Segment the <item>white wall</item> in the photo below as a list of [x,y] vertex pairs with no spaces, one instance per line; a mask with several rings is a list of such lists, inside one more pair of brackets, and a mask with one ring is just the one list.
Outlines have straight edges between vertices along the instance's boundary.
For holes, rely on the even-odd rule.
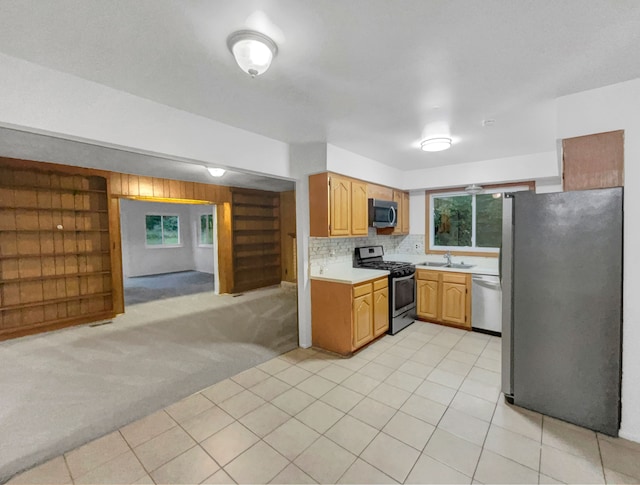
[[440,188],[462,186],[474,183],[483,184],[514,182],[540,179],[559,176],[558,158],[557,153],[553,151],[490,160],[476,161],[468,163],[414,170],[405,172],[402,187],[406,190],[412,190],[428,188]]
[[419,191],[414,191],[410,193],[410,234],[415,235],[425,235],[426,231],[426,197],[424,189]]
[[[126,277],[131,277],[191,270],[195,269],[193,249],[193,231],[190,227],[191,223],[190,207],[186,205],[134,201],[123,199],[121,203],[121,215],[123,258],[123,272]],[[180,237],[181,243],[179,247],[147,247],[145,218],[146,214],[159,215],[180,215]]]
[[327,143],[326,148],[326,170],[368,181],[374,183],[397,188],[403,188],[403,172],[397,169]]
[[196,271],[214,274],[214,246],[204,246],[200,244],[200,219],[201,215],[213,214],[215,219],[215,206],[209,205],[193,205],[188,207],[190,208],[190,225],[192,233],[192,246],[194,266]]
[[558,139],[623,129],[625,130],[625,195],[624,232],[623,343],[622,410],[621,436],[640,443],[640,303],[637,296],[640,292],[640,281],[636,273],[640,268],[640,173],[640,79],[559,98],[558,103]]

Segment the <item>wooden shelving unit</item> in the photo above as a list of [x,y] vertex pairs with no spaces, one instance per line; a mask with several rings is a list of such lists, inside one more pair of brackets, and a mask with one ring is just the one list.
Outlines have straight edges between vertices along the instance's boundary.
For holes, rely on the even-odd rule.
[[19,168],[8,164],[0,167],[0,273],[0,339],[28,333],[41,329],[67,325],[77,321],[94,321],[111,316],[113,307],[108,207],[107,180],[101,176]]
[[232,189],[233,253],[234,293],[281,283],[280,208],[280,198],[279,193],[244,189]]

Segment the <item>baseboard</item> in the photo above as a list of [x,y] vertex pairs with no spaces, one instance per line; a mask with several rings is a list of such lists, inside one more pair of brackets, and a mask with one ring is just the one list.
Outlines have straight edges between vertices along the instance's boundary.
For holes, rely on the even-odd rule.
[[625,432],[624,430],[620,430],[619,433],[619,437],[631,441],[638,443],[640,443],[640,435]]
[[297,289],[297,283],[295,282],[281,281],[280,286],[284,289]]
[[501,337],[501,332],[491,330],[487,329],[472,327],[472,331],[474,332],[481,333],[498,337]]

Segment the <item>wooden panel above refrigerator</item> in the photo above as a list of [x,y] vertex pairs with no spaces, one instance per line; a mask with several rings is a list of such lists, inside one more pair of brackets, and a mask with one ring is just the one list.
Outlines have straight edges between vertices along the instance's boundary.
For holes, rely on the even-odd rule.
[[624,186],[624,130],[608,132],[572,138],[563,139],[563,177],[564,191],[571,191]]

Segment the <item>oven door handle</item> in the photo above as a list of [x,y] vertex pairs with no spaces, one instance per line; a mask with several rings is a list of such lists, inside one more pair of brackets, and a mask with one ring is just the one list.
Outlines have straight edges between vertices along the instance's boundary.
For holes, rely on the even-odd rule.
[[397,281],[401,281],[416,277],[415,276],[415,272],[410,275],[401,277],[392,277],[393,282]]

